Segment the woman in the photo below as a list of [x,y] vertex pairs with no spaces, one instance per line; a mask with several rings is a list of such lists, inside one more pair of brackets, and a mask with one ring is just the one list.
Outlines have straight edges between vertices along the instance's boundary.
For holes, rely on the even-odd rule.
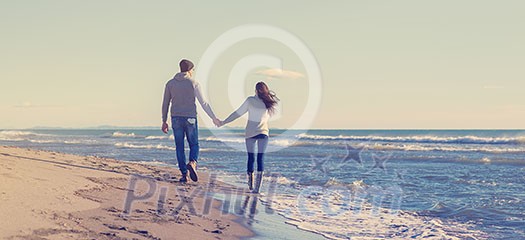
[[[267,85],[263,82],[257,82],[255,89],[255,96],[251,96],[246,99],[242,105],[221,123],[221,126],[231,122],[248,112],[248,120],[245,131],[245,140],[248,157],[247,167],[248,181],[249,189],[254,193],[258,193],[261,187],[264,168],[264,155],[268,142],[269,135],[268,122],[270,116],[274,114],[276,109],[276,105],[279,100],[273,91],[270,91]],[[257,160],[257,173],[254,185],[254,182],[254,180],[255,143],[258,147]]]

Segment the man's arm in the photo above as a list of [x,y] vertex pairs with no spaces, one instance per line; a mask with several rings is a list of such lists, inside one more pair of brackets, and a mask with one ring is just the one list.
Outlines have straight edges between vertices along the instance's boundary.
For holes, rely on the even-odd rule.
[[200,84],[196,83],[195,84],[194,89],[195,95],[199,102],[201,106],[208,116],[215,122],[217,119],[211,107],[207,101],[205,100],[203,96],[200,88]]
[[169,107],[171,100],[171,93],[168,87],[168,84],[166,84],[164,94],[161,112],[162,112],[162,125],[161,129],[164,133],[168,133],[168,127],[169,129],[167,122]]

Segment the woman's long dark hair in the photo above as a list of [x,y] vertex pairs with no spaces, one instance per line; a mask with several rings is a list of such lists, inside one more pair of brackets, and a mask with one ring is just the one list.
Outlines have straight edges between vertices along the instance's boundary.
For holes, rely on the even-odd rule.
[[258,82],[256,85],[256,91],[257,95],[264,103],[270,115],[274,114],[277,102],[280,100],[273,91],[270,90],[267,85],[263,82]]

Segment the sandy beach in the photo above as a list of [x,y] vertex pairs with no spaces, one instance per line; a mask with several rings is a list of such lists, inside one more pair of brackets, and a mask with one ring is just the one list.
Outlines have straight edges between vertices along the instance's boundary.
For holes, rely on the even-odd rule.
[[[206,198],[204,187],[209,183],[206,174],[200,174],[199,183],[182,184],[177,182],[177,170],[173,168],[138,164],[97,157],[88,157],[36,150],[0,146],[0,216],[0,239],[181,239],[237,239],[253,236],[253,232],[236,221],[236,216],[222,213],[219,207],[221,202]],[[216,182],[213,187],[229,188],[224,183]]]

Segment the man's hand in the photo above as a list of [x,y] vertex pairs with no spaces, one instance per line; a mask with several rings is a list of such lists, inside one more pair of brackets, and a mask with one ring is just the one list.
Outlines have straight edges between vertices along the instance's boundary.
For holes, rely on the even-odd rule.
[[162,125],[161,129],[163,133],[167,134],[169,131],[169,127],[167,123],[165,121]]
[[216,119],[213,119],[213,123],[218,127],[221,127],[222,125],[222,120],[221,122],[218,118],[214,118]]

